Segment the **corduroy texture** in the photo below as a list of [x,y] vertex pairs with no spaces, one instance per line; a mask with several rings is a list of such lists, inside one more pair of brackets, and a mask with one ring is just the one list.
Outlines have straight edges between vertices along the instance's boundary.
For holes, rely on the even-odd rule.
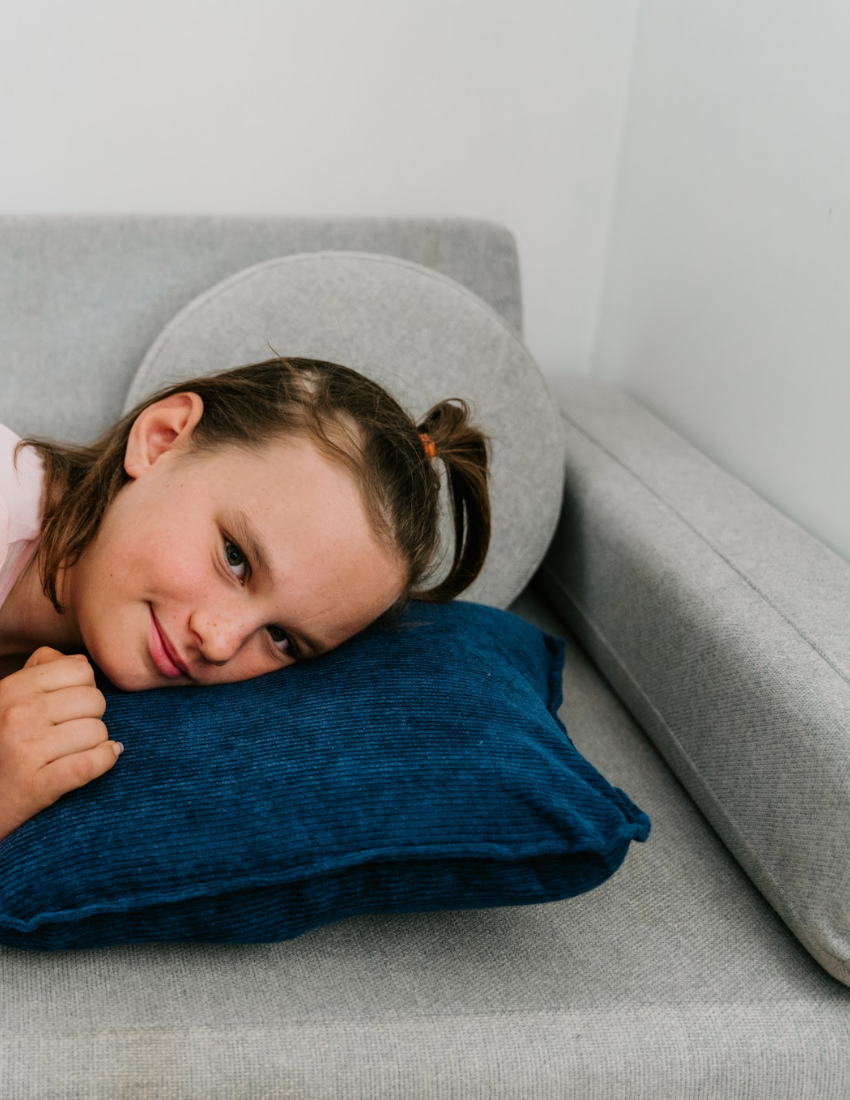
[[[125,402],[124,413],[155,391],[185,379],[268,359],[273,354],[331,360],[352,367],[383,385],[417,421],[434,403],[457,396],[470,403],[475,421],[490,437],[491,548],[482,572],[463,597],[504,609],[522,591],[541,562],[559,517],[563,477],[563,426],[538,366],[504,319],[470,290],[434,270],[392,256],[330,251],[282,257],[239,271],[199,296],[169,322],[143,359]],[[454,543],[444,498],[442,544],[448,550]],[[441,579],[448,570],[448,553],[434,579]]]
[[834,976],[850,986],[850,668],[850,565],[720,467],[627,395],[593,379],[565,379],[561,399],[568,430],[568,466],[562,518],[541,574],[551,598],[751,879],[811,954]]
[[[292,940],[268,944],[144,944],[54,953],[1,947],[0,1054],[3,1100],[253,1100],[260,1096],[339,1100],[489,1100],[494,1097],[557,1100],[845,1100],[850,1093],[850,989],[816,964],[747,876],[627,709],[628,676],[616,674],[619,639],[652,648],[665,631],[635,636],[629,588],[647,602],[666,591],[663,576],[651,591],[645,580],[651,547],[670,549],[664,508],[656,506],[622,585],[606,553],[631,538],[635,526],[616,523],[634,493],[636,510],[673,487],[677,512],[728,555],[734,549],[769,567],[774,578],[797,572],[798,584],[782,584],[783,599],[809,637],[827,629],[831,656],[847,636],[826,548],[810,544],[791,553],[774,532],[739,526],[736,516],[752,495],[733,479],[705,477],[705,461],[657,419],[651,423],[666,442],[660,453],[623,393],[619,401],[581,403],[581,425],[615,462],[594,472],[571,430],[566,528],[585,478],[602,511],[606,539],[592,539],[581,525],[569,541],[570,571],[586,577],[585,588],[611,588],[624,613],[604,639],[581,635],[609,678],[607,682],[554,612],[527,593],[512,608],[566,641],[563,717],[578,748],[609,780],[626,788],[652,817],[651,843],[637,845],[611,880],[580,896],[537,906],[363,916],[330,924]],[[0,220],[0,331],[5,339],[0,388],[5,423],[84,438],[118,414],[129,380],[146,348],[176,309],[229,272],[288,251],[338,247],[390,252],[430,265],[469,286],[505,314],[519,303],[515,253],[508,232],[493,226],[376,219],[34,218]],[[743,678],[753,663],[745,651],[719,629],[709,649],[730,652],[734,675]],[[702,688],[699,675],[670,683],[683,709]],[[639,453],[652,462],[653,490],[646,497],[647,467],[634,464]],[[837,874],[847,860],[828,854],[820,867]],[[631,491],[612,470],[629,462]],[[750,824],[758,820],[765,797],[752,798]],[[578,630],[581,623],[563,596],[558,602]],[[657,738],[649,707],[639,717]],[[593,555],[602,552],[607,565],[593,572]],[[110,861],[108,837],[100,858]]]
[[113,770],[32,818],[0,845],[0,943],[47,950],[159,941],[274,942],[356,914],[526,905],[575,896],[596,887],[616,872],[633,840],[646,840],[650,819],[577,752],[558,717],[564,644],[509,613],[464,601],[441,606],[411,605],[397,623],[368,631],[323,658],[238,684],[125,693],[107,688],[106,726],[126,749]]
[[147,944],[77,951],[37,952],[1,947],[0,1054],[4,1100],[249,1100],[265,1097],[320,1100],[485,1100],[715,1100],[845,1100],[850,1093],[850,990],[817,966],[735,862],[664,761],[553,611],[528,592],[512,609],[565,642],[564,702],[560,712],[577,747],[610,781],[623,785],[652,818],[650,843],[634,845],[619,871],[599,888],[559,902],[498,909],[364,915],[276,944]]

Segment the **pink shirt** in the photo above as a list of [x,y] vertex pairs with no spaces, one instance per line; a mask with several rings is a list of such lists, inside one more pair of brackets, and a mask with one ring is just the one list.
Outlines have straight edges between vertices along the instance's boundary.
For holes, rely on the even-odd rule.
[[35,551],[39,542],[44,478],[42,459],[32,447],[25,447],[19,452],[16,471],[13,463],[14,449],[20,437],[0,423],[0,606],[4,602]]

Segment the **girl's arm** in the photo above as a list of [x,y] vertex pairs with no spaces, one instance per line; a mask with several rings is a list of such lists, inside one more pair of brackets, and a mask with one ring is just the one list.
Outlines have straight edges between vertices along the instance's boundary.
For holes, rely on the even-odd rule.
[[111,769],[122,749],[119,743],[110,741],[102,716],[106,707],[104,695],[95,687],[94,673],[86,657],[80,655],[68,656],[48,647],[40,647],[21,666],[0,679],[0,841],[26,821],[70,790],[82,786]]

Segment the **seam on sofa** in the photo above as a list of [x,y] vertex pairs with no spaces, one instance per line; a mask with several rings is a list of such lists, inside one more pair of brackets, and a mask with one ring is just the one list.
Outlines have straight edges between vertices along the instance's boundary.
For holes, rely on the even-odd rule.
[[[321,1028],[326,1026],[349,1025],[356,1027],[424,1020],[445,1021],[484,1020],[512,1018],[582,1019],[587,1012],[587,1007],[577,1010],[558,1008],[533,1008],[480,1012],[458,1012],[406,1013],[402,1016],[350,1016],[294,1017],[275,1023],[231,1023],[213,1024],[178,1022],[171,1024],[135,1024],[109,1027],[109,1034],[131,1034],[135,1032],[160,1032],[166,1034],[189,1032],[231,1033],[241,1030],[252,1033],[259,1031],[272,1032],[297,1027]],[[741,1008],[747,1010],[760,1007],[772,1008],[800,1008],[811,1012],[812,1000],[800,997],[749,1000],[720,998],[706,1000],[690,997],[682,1000],[665,999],[635,1002],[620,1002],[603,1009],[607,1013],[619,1011],[631,1015],[644,1009],[667,1011],[672,1007],[693,1009]],[[39,1035],[62,1036],[103,1035],[103,1028],[82,1028],[58,1027],[37,1031],[18,1032],[7,1028],[0,1031],[0,1040],[6,1037],[24,1035],[29,1039]],[[835,1004],[835,997],[817,999],[817,1004]]]

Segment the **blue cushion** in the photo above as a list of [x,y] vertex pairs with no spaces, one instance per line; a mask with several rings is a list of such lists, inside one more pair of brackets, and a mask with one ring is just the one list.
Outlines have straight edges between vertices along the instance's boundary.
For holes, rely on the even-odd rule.
[[620,867],[631,841],[647,839],[649,818],[578,753],[559,718],[563,644],[508,612],[461,600],[441,606],[412,603],[395,621],[371,628],[325,656],[243,683],[125,693],[104,683],[108,732],[126,748],[112,770],[33,817],[0,844],[0,943],[49,950],[158,941],[269,942],[284,940],[353,915],[535,904],[574,896],[598,886]]

